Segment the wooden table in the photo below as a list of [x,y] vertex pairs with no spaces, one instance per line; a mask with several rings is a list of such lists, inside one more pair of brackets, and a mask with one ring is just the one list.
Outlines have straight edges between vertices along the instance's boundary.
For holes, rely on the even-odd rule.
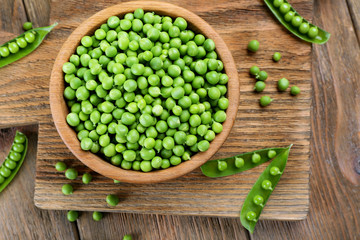
[[[310,187],[310,212],[306,220],[294,222],[260,221],[254,234],[250,235],[240,224],[238,218],[219,218],[128,214],[107,214],[103,220],[95,223],[89,213],[84,212],[76,223],[68,223],[65,211],[47,211],[37,209],[33,204],[37,135],[38,124],[20,127],[0,125],[0,159],[4,158],[11,144],[8,139],[12,139],[15,129],[20,129],[30,136],[30,150],[17,180],[0,197],[0,239],[13,239],[18,238],[35,239],[120,239],[123,234],[130,233],[137,239],[313,239],[360,239],[360,233],[360,145],[360,97],[357,92],[360,88],[360,66],[360,2],[356,0],[319,0],[314,2],[314,22],[333,34],[326,46],[313,46],[313,78],[311,140],[310,162],[311,166]],[[37,26],[48,25],[50,3],[46,0],[0,0],[0,31],[9,35],[21,33],[21,23],[29,19]],[[302,4],[302,0],[292,0],[294,8]],[[1,82],[6,76],[0,77],[0,86],[10,88],[12,83],[5,85]],[[6,104],[6,96],[1,96],[0,104]],[[38,85],[37,91],[48,91]],[[14,84],[12,95],[17,91]],[[13,74],[25,74],[20,71]],[[248,10],[240,8],[239,12]]]

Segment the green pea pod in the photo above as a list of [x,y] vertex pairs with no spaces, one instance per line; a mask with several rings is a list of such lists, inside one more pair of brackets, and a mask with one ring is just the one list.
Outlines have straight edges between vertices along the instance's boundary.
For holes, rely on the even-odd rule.
[[[303,19],[303,22],[308,23],[310,27],[316,27],[318,30],[318,34],[314,37],[312,38],[308,36],[308,34],[299,32],[299,28],[292,25],[291,21],[286,21],[284,17],[286,15],[280,12],[280,7],[278,7],[274,6],[273,1],[274,0],[263,0],[274,15],[280,22],[280,23],[292,33],[296,36],[305,41],[318,44],[322,44],[326,43],[329,39],[331,34],[320,28],[308,22],[307,20]],[[294,12],[295,16],[299,16],[301,17],[295,10],[288,2],[289,1],[285,0],[282,2],[290,5],[290,11]]]
[[[251,152],[244,153],[232,157],[214,160],[209,161],[201,166],[201,170],[204,175],[208,177],[222,177],[231,175],[239,173],[250,169],[260,165],[272,159],[268,155],[269,151],[275,151],[277,156],[281,152],[288,148],[267,148],[265,149],[258,150]],[[220,171],[218,165],[219,161],[225,161],[227,166],[226,170]],[[235,163],[236,158],[242,158],[244,163],[242,167],[237,167]],[[252,160],[252,156],[255,154],[260,154],[260,160],[254,163]]]
[[22,38],[26,35],[25,34],[30,32],[34,34],[35,38],[33,42],[26,44],[28,45],[24,48],[19,48],[18,52],[14,53],[10,53],[7,57],[1,57],[0,60],[0,68],[5,66],[18,60],[26,56],[35,50],[42,42],[45,37],[58,23],[56,21],[53,25],[44,27],[35,28],[25,32],[19,36],[7,42],[0,46],[0,48],[3,47],[7,47],[9,43],[16,42],[17,39]]
[[240,214],[240,219],[243,226],[252,233],[253,233],[256,224],[265,205],[270,196],[280,179],[284,171],[287,161],[290,149],[293,146],[291,145],[284,150],[280,152],[268,166],[258,179],[248,194],[243,204]]
[[12,147],[8,156],[0,168],[0,192],[2,192],[6,187],[14,178],[19,170],[25,158],[27,151],[28,144],[28,140],[26,136],[22,133],[17,131],[14,140]]

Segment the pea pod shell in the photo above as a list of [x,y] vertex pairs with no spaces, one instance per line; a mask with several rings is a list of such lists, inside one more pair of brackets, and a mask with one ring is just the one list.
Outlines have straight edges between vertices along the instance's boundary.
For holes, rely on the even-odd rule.
[[15,41],[19,38],[24,37],[27,32],[35,32],[35,38],[34,42],[30,43],[24,48],[20,49],[17,53],[12,54],[12,52],[9,56],[1,58],[0,59],[0,68],[5,66],[18,60],[26,56],[35,50],[42,42],[45,37],[58,23],[54,23],[53,25],[44,27],[35,28],[25,32],[17,37],[7,42],[0,46],[0,47],[7,46],[10,42],[14,42]]
[[[270,196],[273,190],[267,190],[263,189],[261,185],[264,180],[270,180],[272,184],[272,189],[274,189],[279,181],[285,168],[287,161],[290,149],[293,146],[291,145],[279,153],[260,176],[248,194],[243,204],[240,214],[240,220],[242,225],[253,234],[253,232],[256,224],[262,211],[263,207],[266,203]],[[264,201],[263,206],[256,205],[253,201],[253,198],[257,195],[263,196]],[[250,221],[246,219],[246,213],[253,210],[256,214],[256,221]],[[270,174],[270,168],[274,167],[274,166],[278,167],[282,173],[274,176]]]
[[[310,38],[307,34],[303,34],[299,32],[298,27],[294,27],[291,23],[292,22],[286,22],[284,18],[285,15],[280,12],[279,8],[274,6],[272,0],[264,0],[265,4],[266,4],[273,14],[280,22],[280,23],[292,33],[296,36],[303,40],[311,43],[322,44],[326,43],[329,39],[331,34],[320,28],[310,23],[305,19],[302,21],[308,23],[310,27],[317,27],[318,29],[318,35],[314,38]],[[295,16],[300,16],[302,15],[298,14],[296,10],[289,4],[287,0],[284,0],[284,3],[288,3],[290,6],[290,11],[293,11],[295,14]]]
[[[17,131],[16,134],[17,135],[23,135],[25,138],[25,142],[22,144],[24,145],[24,149],[21,154],[21,158],[17,163],[16,167],[12,170],[11,169],[11,173],[9,177],[5,178],[5,180],[4,182],[0,184],[0,194],[14,178],[19,170],[21,166],[24,161],[27,152],[28,144],[28,140],[26,136],[22,133]],[[12,151],[11,149],[10,153]]]
[[[277,155],[282,151],[286,150],[288,148],[268,148],[264,149],[258,150],[251,152],[244,153],[232,157],[214,160],[208,161],[200,167],[203,174],[208,177],[222,177],[231,175],[239,173],[250,169],[260,165],[270,160],[267,154],[269,150],[275,150],[277,153]],[[235,159],[236,157],[245,159],[244,160],[245,165],[240,168],[236,168],[235,163]],[[227,168],[223,171],[218,171],[218,161],[227,161]],[[261,158],[260,162],[254,163],[252,162],[251,158],[254,153],[260,154]]]

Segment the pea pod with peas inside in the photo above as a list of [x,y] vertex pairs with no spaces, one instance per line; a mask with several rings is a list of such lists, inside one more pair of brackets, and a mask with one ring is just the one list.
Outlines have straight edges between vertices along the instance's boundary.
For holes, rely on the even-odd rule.
[[14,178],[19,170],[25,158],[27,150],[28,143],[28,139],[27,138],[24,134],[20,132],[16,132],[16,133],[13,144],[8,156],[0,167],[0,192],[2,192]]
[[201,170],[204,175],[210,177],[222,177],[231,175],[245,171],[260,165],[268,161],[288,149],[289,148],[267,148],[265,149],[258,150],[251,152],[243,153],[232,157],[215,160],[212,160],[207,162],[201,166]]
[[291,145],[287,148],[282,150],[274,159],[260,176],[248,194],[243,204],[240,214],[240,220],[243,226],[252,233],[253,233],[256,224],[265,205],[270,196],[280,179],[284,171],[287,161],[290,149],[293,146]]
[[323,44],[327,42],[330,38],[330,34],[324,30],[310,23],[298,14],[290,4],[285,0],[263,0],[274,15],[280,22],[283,26],[296,36],[305,41],[318,44]]
[[42,42],[45,37],[57,24],[57,23],[52,24],[54,25],[32,29],[9,41],[0,46],[0,68],[5,66],[18,60],[26,56],[35,50]]

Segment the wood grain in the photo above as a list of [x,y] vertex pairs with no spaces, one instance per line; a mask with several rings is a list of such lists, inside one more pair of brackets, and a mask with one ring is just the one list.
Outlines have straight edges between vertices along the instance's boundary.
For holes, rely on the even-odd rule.
[[[77,235],[75,225],[68,222],[66,215],[63,211],[52,211],[40,210],[35,207],[33,203],[35,170],[37,142],[37,137],[38,125],[31,125],[16,128],[4,129],[0,129],[0,154],[1,164],[9,152],[16,130],[18,130],[26,134],[29,140],[28,152],[23,164],[18,173],[11,183],[4,190],[0,195],[1,202],[0,213],[0,219],[2,219],[0,226],[0,239],[5,240],[18,239],[19,236],[24,239],[76,239]],[[52,223],[57,222],[57,224]]]
[[[91,169],[106,177],[128,183],[145,184],[168,181],[184,175],[203,165],[212,156],[217,152],[228,136],[234,123],[239,103],[239,86],[238,75],[233,58],[226,45],[219,35],[215,32],[213,28],[195,14],[185,9],[172,4],[153,1],[148,2],[144,1],[138,1],[119,4],[105,9],[99,12],[87,19],[70,35],[61,48],[53,67],[50,80],[50,106],[54,122],[57,130],[66,145],[75,156],[79,160]],[[76,49],[82,37],[88,35],[92,35],[96,29],[104,23],[110,16],[123,16],[129,12],[133,12],[139,8],[143,8],[144,11],[156,12],[159,14],[170,16],[174,18],[182,16],[186,16],[188,24],[188,28],[196,32],[200,33],[214,41],[217,47],[217,53],[224,65],[225,72],[229,78],[227,96],[229,103],[227,114],[226,121],[222,123],[223,129],[211,143],[209,149],[205,152],[200,152],[191,157],[191,161],[187,161],[170,168],[146,173],[139,171],[125,170],[105,161],[100,157],[88,151],[83,151],[77,138],[77,133],[66,123],[66,117],[69,112],[64,96],[65,83],[62,68],[63,64],[67,62]]]

